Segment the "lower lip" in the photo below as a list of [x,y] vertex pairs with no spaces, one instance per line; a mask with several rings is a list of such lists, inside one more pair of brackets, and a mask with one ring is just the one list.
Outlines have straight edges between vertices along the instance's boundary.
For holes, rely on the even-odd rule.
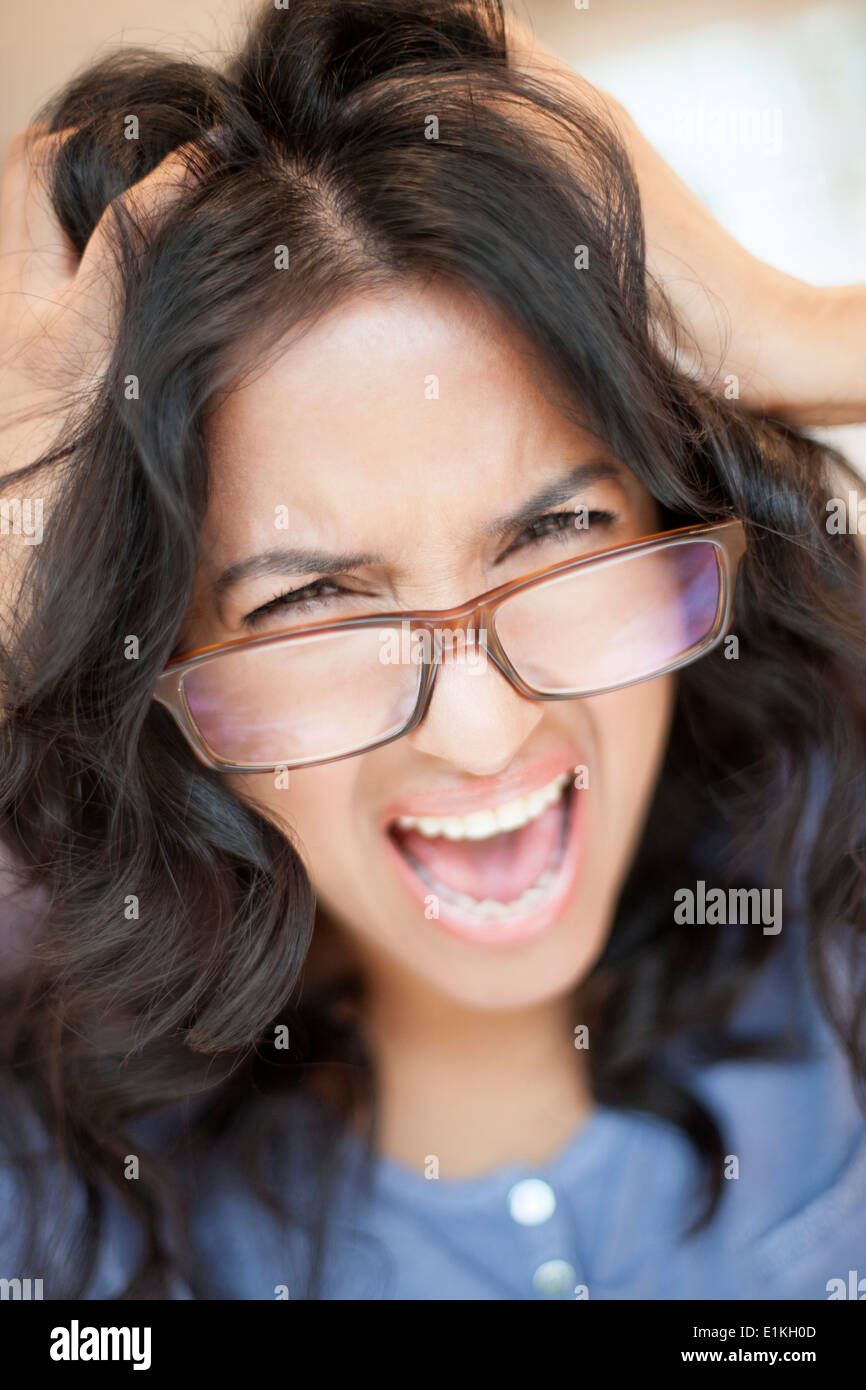
[[[553,925],[563,912],[575,888],[580,864],[583,839],[584,795],[572,789],[565,842],[562,847],[560,860],[545,899],[523,915],[506,921],[488,920],[483,922],[462,912],[460,908],[443,897],[438,898],[438,917],[425,918],[451,935],[476,946],[499,947],[520,943],[539,935]],[[400,880],[423,909],[436,891],[418,877],[386,831],[386,849]],[[567,788],[563,795],[569,795]]]

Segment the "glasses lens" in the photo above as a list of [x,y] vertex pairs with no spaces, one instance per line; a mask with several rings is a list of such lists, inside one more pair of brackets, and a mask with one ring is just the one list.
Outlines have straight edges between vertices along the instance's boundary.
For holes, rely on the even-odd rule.
[[683,542],[633,555],[619,556],[522,591],[504,602],[495,616],[496,630],[504,649],[520,677],[537,692],[549,694],[584,694],[649,678],[688,655],[696,654],[715,634],[722,609],[723,583],[717,548],[710,541]]
[[400,660],[400,628],[370,626],[226,652],[193,667],[184,678],[184,691],[189,712],[212,753],[220,760],[247,767],[335,758],[399,733],[412,716],[417,702],[422,671],[418,661]]

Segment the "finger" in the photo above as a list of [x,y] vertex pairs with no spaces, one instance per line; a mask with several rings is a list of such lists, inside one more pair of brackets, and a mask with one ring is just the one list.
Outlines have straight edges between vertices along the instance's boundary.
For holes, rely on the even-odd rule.
[[86,244],[71,291],[65,303],[66,314],[77,322],[81,349],[86,352],[88,379],[98,380],[107,368],[118,329],[122,300],[123,255],[118,253],[119,231],[133,232],[140,245],[145,244],[153,229],[198,179],[200,171],[201,142],[190,142],[172,152],[149,173],[113,200],[105,209]]
[[119,228],[126,230],[134,229],[144,238],[199,178],[195,155],[201,151],[201,143],[193,141],[178,147],[146,175],[123,192],[106,207],[86,245],[81,263],[81,271],[85,276],[104,269],[112,262]]
[[18,133],[11,143],[0,179],[0,288],[36,296],[57,297],[71,280],[77,267],[77,255],[55,216],[50,195],[51,177],[59,150],[72,131],[48,132],[44,126],[33,126]]

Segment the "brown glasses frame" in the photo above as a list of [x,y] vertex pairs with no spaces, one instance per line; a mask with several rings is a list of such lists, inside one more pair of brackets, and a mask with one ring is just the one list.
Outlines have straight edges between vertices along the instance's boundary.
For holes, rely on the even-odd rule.
[[[157,682],[152,697],[170,712],[201,763],[213,770],[228,773],[257,773],[322,765],[371,751],[408,734],[421,723],[429,707],[441,656],[434,641],[431,659],[418,662],[422,668],[416,705],[411,717],[401,729],[354,750],[323,758],[288,760],[250,766],[231,763],[219,758],[210,748],[191,716],[183,688],[187,673],[220,653],[283,645],[315,635],[362,627],[374,627],[397,622],[409,625],[409,631],[426,630],[434,637],[444,627],[452,632],[477,628],[487,633],[486,653],[513,688],[521,695],[532,700],[581,699],[612,692],[678,670],[707,653],[722,640],[730,624],[738,566],[747,546],[743,523],[736,519],[718,523],[698,524],[656,534],[550,566],[501,585],[451,609],[408,611],[400,610],[324,623],[315,623],[270,634],[237,639],[200,648],[171,659]],[[497,636],[494,618],[497,609],[507,598],[561,575],[595,567],[615,557],[635,555],[688,543],[695,540],[712,543],[718,552],[720,580],[719,603],[715,621],[707,636],[672,663],[652,674],[595,690],[551,694],[535,690],[522,679],[512,665]]]

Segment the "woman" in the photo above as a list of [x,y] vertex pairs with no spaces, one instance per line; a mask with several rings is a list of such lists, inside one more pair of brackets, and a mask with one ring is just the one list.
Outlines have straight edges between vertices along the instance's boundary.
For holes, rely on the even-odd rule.
[[855,535],[827,529],[828,503],[849,486],[842,461],[797,432],[794,423],[862,418],[862,290],[816,293],[751,261],[708,219],[616,109],[505,27],[499,4],[305,2],[266,10],[225,74],[144,54],[108,60],[70,85],[16,149],[4,182],[7,282],[4,490],[23,520],[4,553],[2,815],[12,865],[5,996],[6,1267],[44,1278],[46,1297],[431,1298],[828,1297],[859,1256],[866,1205],[866,1135],[862,1115],[863,687],[862,571]]

